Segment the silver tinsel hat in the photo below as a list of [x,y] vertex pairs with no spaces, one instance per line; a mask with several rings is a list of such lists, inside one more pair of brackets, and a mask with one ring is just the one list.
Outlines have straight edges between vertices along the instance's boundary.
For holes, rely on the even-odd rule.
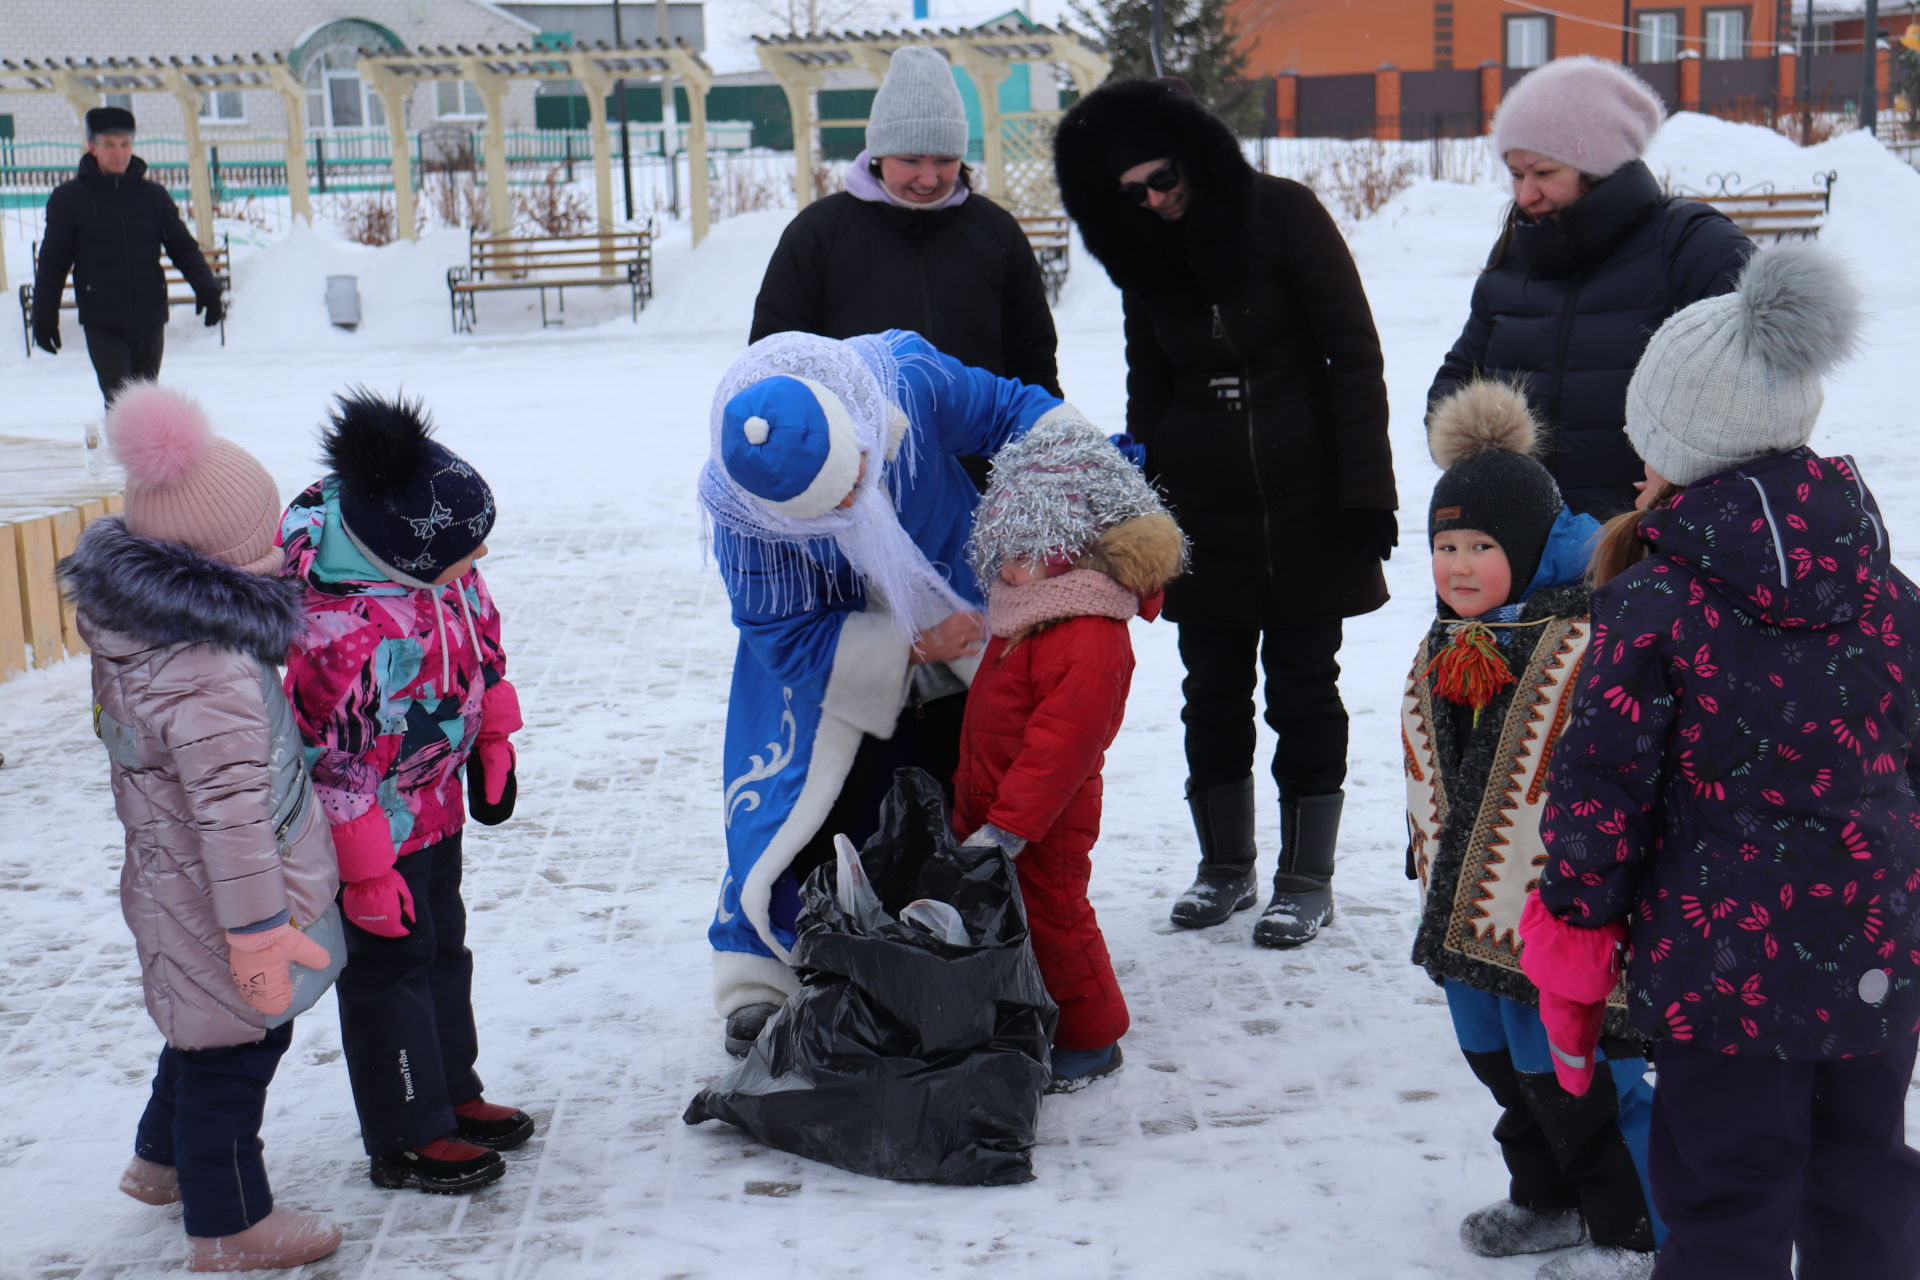
[[1166,508],[1138,468],[1120,454],[1104,433],[1083,418],[1049,415],[1023,436],[995,454],[988,484],[979,504],[967,553],[978,582],[991,582],[1009,559],[1037,562],[1078,560],[1105,531],[1127,520],[1151,514],[1166,514]]

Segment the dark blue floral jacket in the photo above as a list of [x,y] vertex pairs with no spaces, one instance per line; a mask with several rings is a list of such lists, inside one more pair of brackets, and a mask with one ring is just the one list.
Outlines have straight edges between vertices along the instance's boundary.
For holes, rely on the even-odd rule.
[[1920,608],[1913,584],[1893,566],[1877,504],[1846,458],[1820,458],[1804,448],[1696,482],[1645,522],[1655,553],[1594,593],[1595,632],[1571,720],[1558,742],[1542,835],[1550,856],[1539,886],[1544,905],[1570,923],[1596,926],[1626,916],[1632,941],[1626,976],[1634,1021],[1645,1033],[1720,1051],[1794,1059],[1828,1059],[1866,1053],[1915,1034],[1920,1005],[1920,815],[1912,773],[1920,720]]

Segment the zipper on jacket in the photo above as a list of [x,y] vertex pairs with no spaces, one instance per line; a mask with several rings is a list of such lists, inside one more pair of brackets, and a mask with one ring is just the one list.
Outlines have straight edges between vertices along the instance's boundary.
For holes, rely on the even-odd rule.
[[1561,424],[1561,404],[1566,372],[1565,364],[1569,345],[1571,327],[1576,313],[1581,287],[1577,282],[1573,287],[1563,309],[1552,368],[1553,380],[1546,422],[1549,431],[1558,430]]
[[1226,334],[1223,318],[1218,304],[1214,303],[1210,307],[1212,319],[1212,328],[1211,335],[1213,339],[1227,342],[1230,349],[1232,345]]
[[1260,507],[1266,575],[1270,578],[1273,572],[1273,555],[1269,505],[1262,478],[1258,455],[1256,422],[1251,402],[1249,372],[1228,333],[1218,302],[1210,304],[1213,338],[1224,343],[1236,362],[1241,362],[1238,381],[1239,406],[1245,415],[1246,437],[1249,449],[1249,463]]

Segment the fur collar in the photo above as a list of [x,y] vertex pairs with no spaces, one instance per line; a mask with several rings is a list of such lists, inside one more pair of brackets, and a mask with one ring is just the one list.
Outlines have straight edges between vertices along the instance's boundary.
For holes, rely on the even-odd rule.
[[[1152,296],[1192,294],[1196,269],[1217,261],[1245,266],[1251,230],[1256,177],[1231,130],[1192,98],[1152,81],[1124,81],[1103,87],[1074,104],[1063,119],[1055,139],[1056,174],[1065,210],[1076,221],[1084,244],[1120,289]],[[1124,198],[1106,160],[1107,147],[1116,139],[1147,133],[1165,134],[1171,141],[1172,157],[1192,191],[1187,214],[1178,222],[1165,222]]]
[[58,565],[68,595],[92,622],[150,645],[209,644],[253,655],[268,663],[282,663],[302,620],[302,587],[293,580],[251,574],[182,545],[132,534],[119,516],[94,520],[83,533],[73,554]]

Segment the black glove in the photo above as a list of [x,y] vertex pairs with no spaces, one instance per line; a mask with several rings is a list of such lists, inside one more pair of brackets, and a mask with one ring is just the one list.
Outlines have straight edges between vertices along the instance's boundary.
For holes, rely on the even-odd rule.
[[57,355],[61,347],[61,338],[57,316],[43,324],[37,321],[33,323],[32,332],[35,345],[50,355]]
[[218,293],[210,296],[197,297],[195,307],[196,314],[205,313],[205,327],[217,327],[225,317],[224,303]]
[[1342,512],[1346,535],[1384,561],[1388,560],[1398,543],[1398,526],[1394,511],[1375,509],[1348,509]]
[[489,804],[486,799],[486,785],[479,752],[469,755],[465,766],[468,794],[468,812],[476,821],[489,826],[499,825],[512,816],[517,798],[517,770],[509,769],[498,804]]

